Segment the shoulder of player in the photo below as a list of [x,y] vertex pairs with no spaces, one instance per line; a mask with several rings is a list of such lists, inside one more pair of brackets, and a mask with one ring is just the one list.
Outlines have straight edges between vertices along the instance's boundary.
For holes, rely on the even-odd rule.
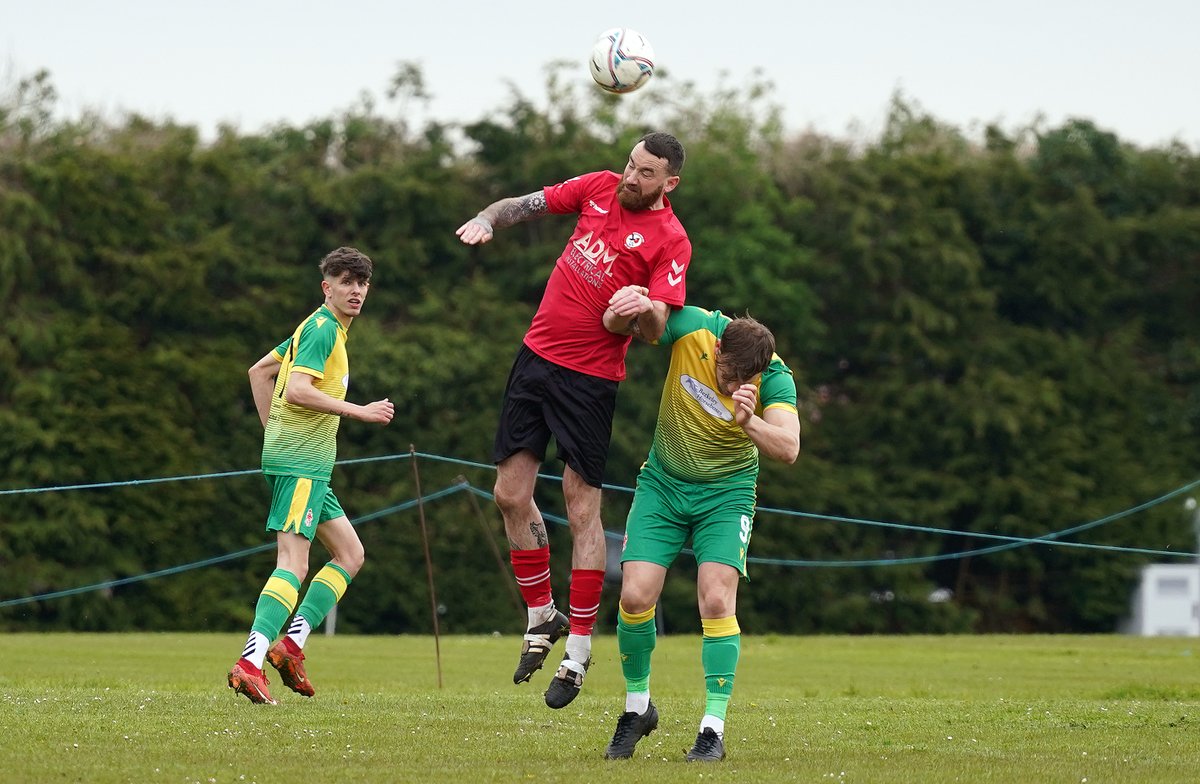
[[674,233],[687,240],[687,233],[685,229],[674,210],[669,198],[664,195],[664,209],[656,212],[660,213],[660,218],[663,223],[665,231]]
[[778,355],[773,355],[771,362],[760,378],[759,385],[760,404],[765,412],[768,408],[781,408],[797,413],[797,405],[799,396],[793,373]]
[[711,326],[722,325],[730,321],[729,317],[725,316],[718,310],[711,310],[692,304],[686,304],[676,309],[669,314],[668,319],[673,323],[681,325],[688,325],[695,324],[701,326]]
[[717,311],[710,311],[696,305],[685,305],[677,309],[673,309],[669,314],[666,323],[666,330],[671,337],[672,343],[686,336],[701,331],[707,332],[715,340],[724,329],[724,325],[729,322],[729,318]]
[[690,247],[690,240],[685,229],[674,215],[661,215],[661,211],[643,211],[639,213],[632,213],[626,212],[626,215],[642,216],[643,226],[652,226],[658,242],[662,246],[672,247],[677,249],[682,246]]
[[611,188],[615,199],[615,185],[621,176],[613,171],[603,170],[580,174],[558,183],[546,186],[545,190],[566,186],[575,186],[589,193],[593,191],[603,192]]
[[330,326],[345,329],[345,325],[343,325],[334,312],[326,304],[322,304],[313,315],[314,319],[319,319],[321,327]]
[[778,378],[783,379],[785,384],[789,383],[794,387],[794,374],[792,370],[778,354],[773,354],[770,362],[767,368],[762,374],[762,378],[764,382]]
[[542,193],[548,211],[555,214],[586,213],[584,209],[589,201],[602,208],[605,214],[611,212],[617,205],[615,193],[619,175],[609,171],[599,171],[579,175],[558,183],[543,186]]
[[346,332],[332,311],[323,304],[305,319],[297,329],[297,337],[301,335],[329,335],[332,339],[340,332]]

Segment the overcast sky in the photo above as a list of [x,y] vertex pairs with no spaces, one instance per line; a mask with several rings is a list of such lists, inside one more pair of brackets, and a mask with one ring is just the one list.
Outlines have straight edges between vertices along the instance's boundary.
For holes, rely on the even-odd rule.
[[451,0],[344,0],[318,3],[305,0],[119,0],[103,3],[81,0],[0,0],[0,91],[43,67],[50,72],[66,117],[90,108],[115,117],[125,110],[197,126],[207,138],[222,121],[252,132],[279,121],[298,124],[354,106],[364,91],[382,100],[400,61],[420,64],[433,99],[427,116],[444,122],[474,120],[504,105],[511,80],[530,98],[541,99],[546,63],[560,59],[578,62],[579,80],[588,80],[585,62],[595,36],[608,27],[627,26],[643,32],[672,76],[642,88],[649,93],[686,80],[708,90],[726,73],[726,85],[748,79],[757,67],[773,82],[789,128],[860,138],[877,135],[890,98],[897,90],[935,116],[972,134],[993,121],[1010,130],[1041,117],[1052,126],[1070,117],[1086,117],[1130,142],[1150,147],[1176,139],[1200,150],[1200,0],[822,0],[699,0],[634,4],[568,2]]

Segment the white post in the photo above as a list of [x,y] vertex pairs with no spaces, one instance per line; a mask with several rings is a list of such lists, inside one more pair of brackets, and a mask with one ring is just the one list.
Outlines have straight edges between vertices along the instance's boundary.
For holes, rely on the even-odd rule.
[[1191,514],[1193,530],[1197,538],[1197,562],[1200,566],[1200,505],[1195,497],[1189,497],[1185,499],[1184,506],[1185,510]]
[[[1198,571],[1200,571],[1200,507],[1195,497],[1188,497],[1185,501],[1184,506],[1187,511],[1191,513],[1192,518],[1193,530],[1197,538],[1197,562]],[[1194,603],[1192,608],[1194,629],[1200,627],[1200,599]]]
[[336,603],[330,610],[324,621],[324,633],[328,636],[333,636],[336,630],[337,612],[338,608]]

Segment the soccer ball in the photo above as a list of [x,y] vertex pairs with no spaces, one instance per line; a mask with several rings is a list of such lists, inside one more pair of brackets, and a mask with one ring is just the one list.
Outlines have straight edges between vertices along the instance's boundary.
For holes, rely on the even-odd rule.
[[602,89],[615,93],[627,93],[636,90],[649,80],[654,71],[654,52],[649,42],[643,35],[629,28],[613,28],[602,33],[593,47],[589,66],[592,77]]

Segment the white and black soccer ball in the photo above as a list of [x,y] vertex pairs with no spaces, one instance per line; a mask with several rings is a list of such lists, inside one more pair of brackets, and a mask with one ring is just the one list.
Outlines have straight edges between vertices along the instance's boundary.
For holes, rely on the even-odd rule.
[[589,67],[594,81],[604,90],[615,93],[628,93],[640,88],[651,78],[655,65],[653,48],[643,35],[629,28],[613,28],[602,33],[593,47]]

